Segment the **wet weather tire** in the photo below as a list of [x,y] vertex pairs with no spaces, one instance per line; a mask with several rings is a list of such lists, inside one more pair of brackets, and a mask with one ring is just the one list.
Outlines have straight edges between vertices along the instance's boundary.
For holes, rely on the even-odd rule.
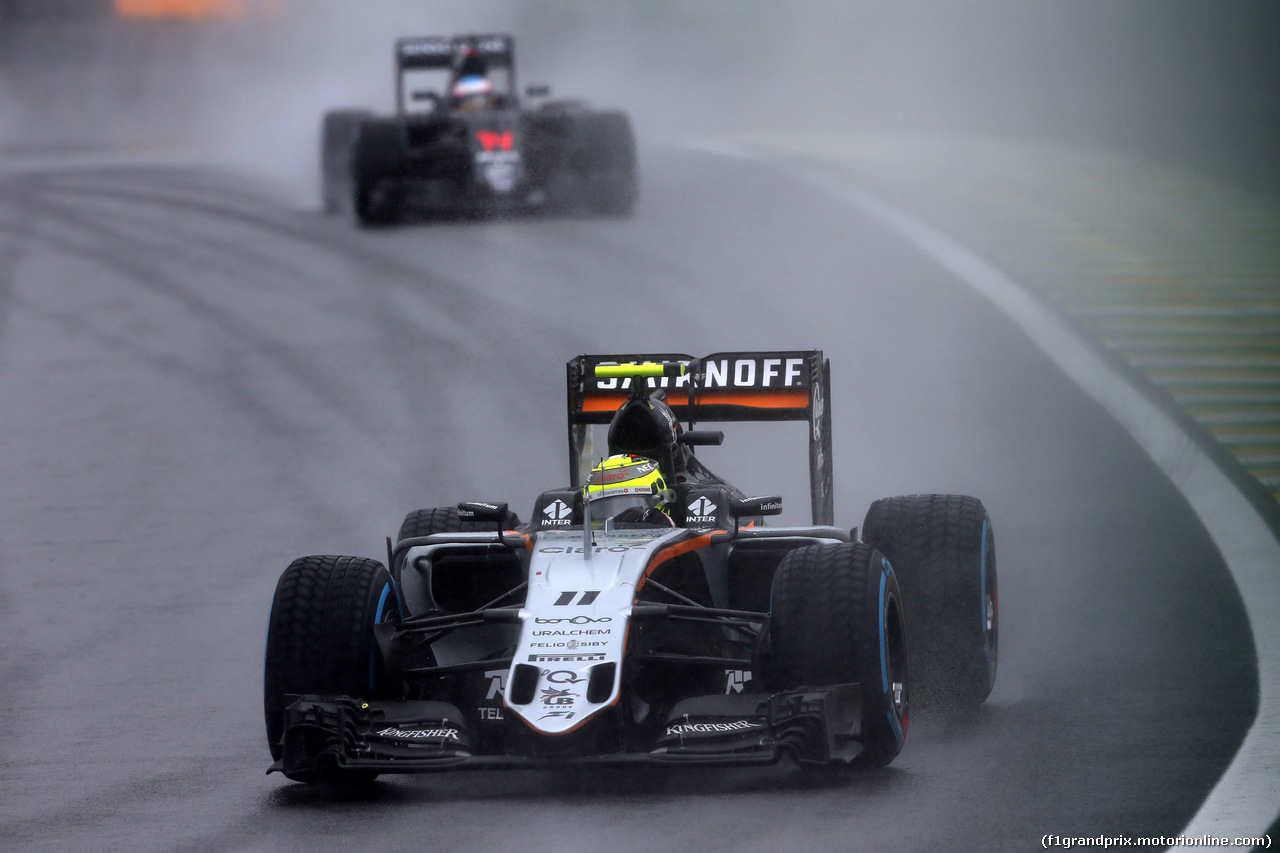
[[326,213],[338,213],[346,208],[346,199],[350,196],[352,148],[361,123],[372,116],[368,111],[356,110],[335,110],[325,114],[322,121],[320,151],[321,192],[323,208]]
[[399,619],[399,606],[391,576],[379,561],[347,556],[310,556],[297,559],[280,576],[272,603],[265,655],[264,680],[264,709],[269,746],[274,759],[279,760],[283,754],[284,714],[287,694],[343,695],[353,697],[395,697],[398,685],[386,683],[373,632],[375,623]]
[[582,207],[590,214],[625,217],[632,213],[639,194],[636,142],[629,118],[623,111],[587,112],[573,115],[568,123],[569,165]]
[[914,495],[878,500],[871,505],[864,521],[863,539],[887,557],[897,573],[911,630],[910,663],[917,706],[961,710],[974,708],[985,700],[995,684],[998,648],[998,596],[994,540],[989,516],[978,498],[954,495]]
[[[418,510],[408,513],[403,521],[397,536],[397,542],[407,539],[443,533],[493,531],[496,525],[490,521],[478,522],[461,520],[456,507],[437,507]],[[515,513],[509,511],[504,522],[504,529],[511,530],[519,525],[519,518]]]
[[395,196],[395,184],[400,180],[402,165],[399,125],[390,120],[368,119],[358,124],[352,144],[351,163],[351,205],[356,222],[364,227],[393,224],[398,218],[398,200]]
[[909,689],[906,629],[896,578],[887,560],[864,542],[804,547],[788,553],[780,562],[773,581],[770,624],[771,650],[768,680],[775,691],[860,683],[862,702],[861,739],[864,750],[857,763],[873,767],[888,765],[901,751],[907,730]]

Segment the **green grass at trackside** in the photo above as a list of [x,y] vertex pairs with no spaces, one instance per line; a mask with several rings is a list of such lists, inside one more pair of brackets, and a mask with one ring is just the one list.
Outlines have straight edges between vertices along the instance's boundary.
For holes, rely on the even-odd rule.
[[1162,390],[1221,443],[1280,501],[1280,203],[1172,166],[1107,152],[1035,145],[1010,140],[869,135],[753,135],[739,140],[759,149],[808,158],[843,170],[864,186],[955,237],[1020,282],[1033,287]]

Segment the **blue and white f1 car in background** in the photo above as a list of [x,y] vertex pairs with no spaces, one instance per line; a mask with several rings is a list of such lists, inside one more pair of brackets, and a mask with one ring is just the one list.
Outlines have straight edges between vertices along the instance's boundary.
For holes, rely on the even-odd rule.
[[[698,360],[682,354],[579,356],[567,364],[570,484],[541,493],[526,524],[501,503],[469,502],[408,513],[385,563],[351,556],[307,556],[294,561],[280,577],[271,609],[265,664],[265,714],[273,770],[300,782],[369,780],[377,774],[573,763],[731,765],[771,764],[787,757],[804,767],[884,766],[903,749],[913,696],[961,708],[982,703],[994,683],[998,634],[995,555],[991,526],[980,500],[963,496],[917,495],[875,501],[861,532],[833,526],[829,365],[819,351],[720,353]],[[777,495],[749,496],[708,470],[693,449],[722,442],[723,432],[693,429],[694,422],[805,420],[809,426],[812,525],[778,527],[764,523],[783,506]],[[608,424],[608,459],[592,467],[588,449],[593,426]]]

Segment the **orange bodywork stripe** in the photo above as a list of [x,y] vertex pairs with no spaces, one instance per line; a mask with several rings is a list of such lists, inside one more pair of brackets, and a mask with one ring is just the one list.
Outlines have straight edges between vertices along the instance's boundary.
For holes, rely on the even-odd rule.
[[724,530],[717,530],[670,546],[657,553],[646,569],[636,588],[637,596],[647,579],[659,565],[686,553],[709,545],[713,536],[729,532]]
[[[780,390],[743,392],[727,391],[710,391],[699,394],[698,405],[733,405],[754,408],[801,409],[809,405],[809,392],[802,390]],[[582,412],[597,412],[616,411],[628,398],[626,394],[593,393],[585,395]],[[666,404],[678,406],[688,405],[688,393],[682,389],[674,390],[668,389]]]
[[502,533],[505,540],[513,540],[519,538],[524,540],[524,549],[527,551],[532,551],[532,545],[533,541],[531,537],[513,530],[507,530]]

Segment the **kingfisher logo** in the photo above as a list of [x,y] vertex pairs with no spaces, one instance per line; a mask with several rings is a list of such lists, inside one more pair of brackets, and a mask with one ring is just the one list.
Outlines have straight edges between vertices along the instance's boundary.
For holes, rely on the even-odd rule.
[[736,720],[736,721],[670,724],[666,727],[666,736],[709,735],[717,735],[764,727],[762,723],[745,720]]
[[398,740],[417,740],[428,739],[459,740],[459,733],[457,729],[449,728],[421,729],[402,729],[395,727],[389,727],[375,733],[382,737]]
[[480,130],[475,134],[485,152],[506,151],[512,151],[514,146],[513,131],[506,131]]
[[558,499],[547,505],[543,510],[544,524],[550,526],[567,526],[571,524],[572,508],[563,501]]

